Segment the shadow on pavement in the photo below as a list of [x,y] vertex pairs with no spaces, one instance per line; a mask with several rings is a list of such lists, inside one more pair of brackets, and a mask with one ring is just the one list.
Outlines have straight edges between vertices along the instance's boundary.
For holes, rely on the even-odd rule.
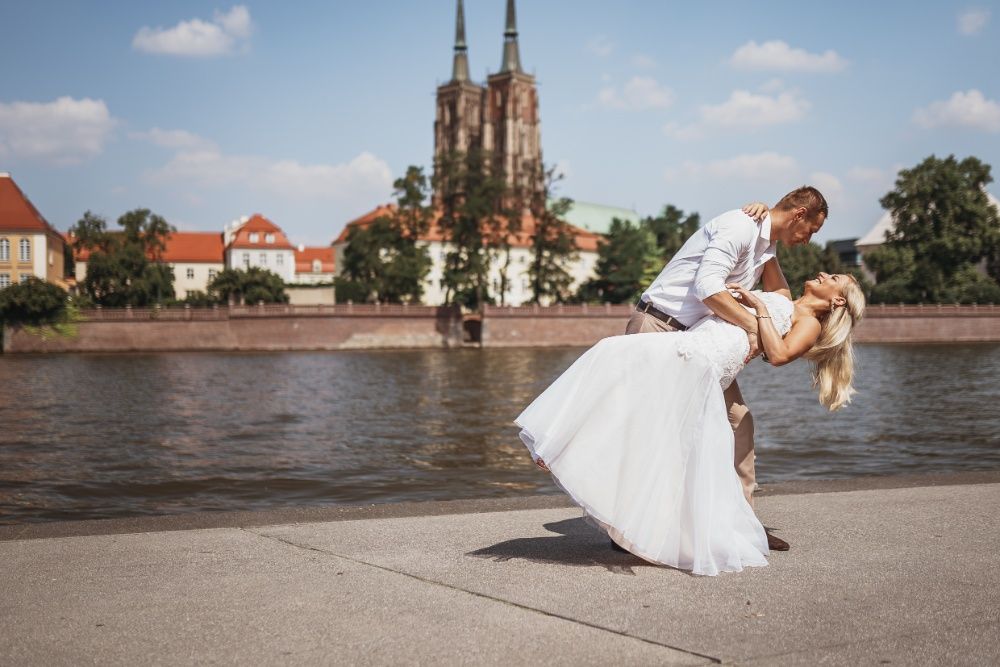
[[465,555],[501,562],[519,558],[538,563],[578,566],[601,566],[613,573],[635,575],[634,567],[657,567],[631,554],[614,551],[608,536],[590,525],[581,517],[544,524],[544,528],[560,536],[521,538],[504,541],[469,553]]

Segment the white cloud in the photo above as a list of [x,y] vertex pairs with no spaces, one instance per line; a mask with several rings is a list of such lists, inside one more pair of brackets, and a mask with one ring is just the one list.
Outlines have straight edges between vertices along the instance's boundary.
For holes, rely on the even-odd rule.
[[214,148],[214,143],[195,134],[184,130],[166,130],[156,127],[146,132],[133,132],[128,135],[133,139],[147,141],[161,147],[178,150],[183,149],[207,149]]
[[834,175],[827,172],[813,172],[809,177],[807,182],[821,192],[830,204],[839,207],[844,201],[845,190],[841,181]]
[[981,32],[983,28],[987,25],[991,17],[991,13],[989,10],[980,8],[971,8],[959,14],[957,18],[958,31],[964,35],[975,35]]
[[879,168],[860,166],[856,166],[847,171],[847,178],[858,183],[868,185],[879,185],[887,181],[889,177],[885,171]]
[[652,77],[633,76],[620,91],[617,86],[609,86],[602,89],[599,94],[599,100],[602,105],[612,108],[634,110],[643,110],[669,107],[673,101],[673,94],[670,89],[660,84]]
[[644,69],[654,69],[659,65],[654,58],[644,54],[635,54],[632,59],[632,65],[637,68]]
[[247,155],[227,155],[214,148],[196,150],[181,150],[165,166],[146,173],[145,180],[155,184],[179,184],[200,189],[236,187],[254,191],[261,190],[291,199],[369,202],[383,200],[392,192],[393,175],[386,162],[366,151],[344,164],[304,164],[294,160],[272,160],[264,157]]
[[216,12],[212,21],[208,22],[197,18],[181,22],[170,28],[156,28],[142,27],[134,36],[132,44],[134,49],[148,53],[168,55],[196,57],[208,57],[229,54],[248,47],[248,40],[254,28],[248,10],[245,6],[236,5],[226,13]]
[[813,72],[836,72],[844,69],[848,62],[833,50],[828,50],[820,54],[809,53],[803,49],[792,47],[782,40],[772,40],[761,44],[751,41],[738,48],[730,58],[731,65],[740,69]]
[[587,44],[587,49],[591,52],[601,57],[607,57],[613,52],[614,44],[605,35],[598,35],[589,40]]
[[96,156],[102,152],[115,124],[104,101],[87,98],[79,99],[65,96],[47,103],[22,102],[0,103],[0,156],[35,160],[60,165],[75,164]]
[[935,102],[924,108],[915,111],[913,117],[915,123],[924,128],[943,126],[965,127],[993,132],[1000,132],[1000,105],[995,101],[986,99],[979,90],[971,89],[966,92],[957,91],[948,100]]
[[688,125],[682,125],[675,122],[668,123],[661,128],[666,135],[678,140],[692,140],[702,138],[712,128],[749,128],[785,124],[801,120],[811,105],[796,91],[785,91],[774,95],[758,94],[743,90],[735,90],[725,102],[717,105],[704,105],[700,107],[698,121]]
[[673,182],[684,178],[705,179],[721,182],[730,179],[745,181],[772,181],[778,179],[790,179],[798,170],[797,162],[793,157],[772,152],[763,152],[754,154],[744,154],[725,159],[704,162],[686,161],[678,168],[668,169],[665,175],[667,180]]

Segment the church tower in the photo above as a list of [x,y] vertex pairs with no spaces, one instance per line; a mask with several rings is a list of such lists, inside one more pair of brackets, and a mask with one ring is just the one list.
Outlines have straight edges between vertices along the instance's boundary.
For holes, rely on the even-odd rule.
[[451,153],[467,153],[471,149],[481,147],[483,88],[470,80],[465,31],[463,0],[457,0],[456,27],[452,77],[450,81],[437,88],[436,114],[434,127],[435,133],[435,161]]
[[507,1],[502,64],[499,72],[488,76],[486,93],[483,105],[483,128],[482,147],[494,155],[494,164],[506,174],[508,184],[526,187],[532,189],[539,187],[537,176],[542,161],[537,90],[534,77],[522,71],[518,46],[515,7],[514,0]]

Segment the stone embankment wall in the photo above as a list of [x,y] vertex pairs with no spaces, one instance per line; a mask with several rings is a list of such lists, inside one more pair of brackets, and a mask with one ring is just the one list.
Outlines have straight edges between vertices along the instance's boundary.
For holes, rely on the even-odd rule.
[[[628,306],[571,306],[502,308],[489,306],[481,317],[465,318],[454,308],[355,305],[344,304],[333,306],[259,306],[204,309],[88,311],[74,338],[44,337],[19,329],[7,328],[3,333],[4,353],[205,350],[323,350],[400,348],[443,348],[474,344],[490,347],[589,346],[603,337],[622,333],[632,308]],[[941,306],[871,306],[857,331],[856,341],[864,343],[923,343],[1000,342],[1000,306]]]

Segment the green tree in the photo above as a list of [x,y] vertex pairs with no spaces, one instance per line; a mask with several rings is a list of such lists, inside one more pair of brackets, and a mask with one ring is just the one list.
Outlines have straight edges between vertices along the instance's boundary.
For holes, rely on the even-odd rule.
[[366,227],[355,227],[349,231],[343,262],[343,270],[337,289],[340,300],[404,302],[419,302],[423,293],[423,282],[431,267],[431,260],[421,238],[428,232],[433,216],[433,210],[429,203],[429,184],[421,168],[410,166],[404,176],[394,182],[397,207],[392,215],[380,217]]
[[700,217],[697,211],[685,216],[684,211],[672,205],[666,205],[663,210],[658,216],[645,218],[642,222],[653,234],[660,252],[660,257],[664,266],[687,240],[691,236],[700,228]]
[[446,255],[443,277],[447,303],[455,303],[474,309],[493,300],[490,293],[489,276],[491,253],[489,246],[490,230],[504,223],[498,219],[503,213],[502,202],[508,193],[502,171],[495,165],[490,166],[489,154],[477,149],[464,154],[459,153],[443,156],[436,161],[434,183],[440,198],[441,214],[440,224],[451,247]]
[[26,281],[14,284],[0,290],[0,323],[11,325],[28,325],[37,326],[53,324],[61,321],[65,318],[67,310],[67,293],[58,286],[35,277],[30,277]]
[[266,269],[259,267],[251,267],[247,269],[224,269],[208,284],[208,295],[218,302],[239,304],[276,303],[288,303],[288,297],[284,290],[284,283],[280,276]]
[[957,160],[953,155],[940,159],[932,155],[916,166],[900,172],[893,189],[879,201],[892,215],[895,226],[882,246],[866,255],[865,261],[878,278],[872,292],[872,301],[955,302],[1000,301],[1000,287],[994,279],[977,271],[976,266],[996,253],[1000,243],[1000,217],[986,196],[985,186],[992,181],[990,166],[973,157]]
[[109,231],[105,220],[88,211],[70,230],[76,247],[88,250],[87,274],[83,282],[82,291],[93,303],[111,307],[136,306],[141,307],[174,299],[173,272],[162,260],[167,238],[176,230],[162,218],[146,209],[136,209],[122,215],[117,221],[123,230],[114,232]]
[[556,172],[556,167],[545,168],[541,166],[540,185],[530,196],[530,210],[535,224],[531,249],[531,262],[528,267],[528,274],[531,285],[533,303],[540,303],[543,298],[556,302],[563,302],[570,298],[570,288],[573,278],[567,267],[567,263],[577,259],[576,239],[572,227],[564,220],[573,203],[571,199],[564,197],[556,199],[554,195],[555,186],[563,177]]
[[615,218],[606,237],[599,246],[595,277],[582,285],[578,296],[583,301],[621,303],[636,300],[662,267],[662,259],[652,231],[645,225],[637,225]]

